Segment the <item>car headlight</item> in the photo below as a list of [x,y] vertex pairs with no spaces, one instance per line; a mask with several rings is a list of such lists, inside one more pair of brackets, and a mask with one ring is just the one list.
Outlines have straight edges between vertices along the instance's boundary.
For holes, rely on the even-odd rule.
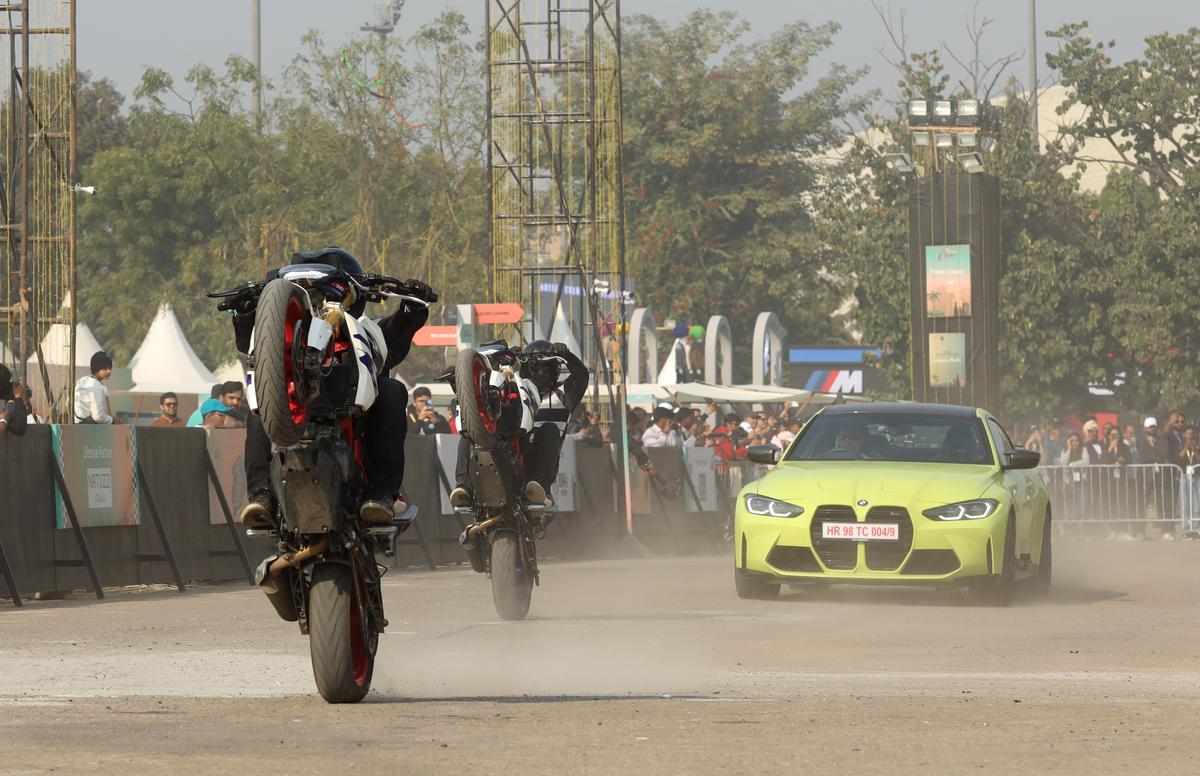
[[756,515],[784,518],[792,518],[800,515],[805,511],[802,507],[785,502],[758,495],[747,495],[744,500],[747,511]]
[[988,517],[997,509],[998,501],[991,499],[979,499],[970,501],[962,502],[924,510],[922,514],[931,520],[949,521],[981,519]]

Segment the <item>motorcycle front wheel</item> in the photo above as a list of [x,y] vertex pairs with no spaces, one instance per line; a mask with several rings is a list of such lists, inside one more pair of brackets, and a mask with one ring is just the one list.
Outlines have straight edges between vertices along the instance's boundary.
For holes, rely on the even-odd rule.
[[522,620],[527,616],[530,606],[533,585],[533,581],[522,560],[517,532],[509,530],[502,530],[494,533],[491,539],[491,549],[490,566],[494,603],[498,614],[505,620]]
[[366,604],[366,589],[361,583],[358,597],[353,593],[354,573],[350,566],[342,563],[320,563],[313,568],[308,610],[311,663],[318,690],[323,699],[330,703],[357,703],[368,694],[372,678],[378,640],[365,621],[366,613],[359,605],[359,600]]
[[488,375],[489,368],[485,359],[474,350],[465,349],[458,352],[455,368],[455,390],[460,409],[463,428],[473,444],[480,448],[489,449],[495,445],[496,435],[496,424],[494,419],[490,417],[483,406],[481,391]]
[[302,355],[306,345],[308,304],[303,290],[287,280],[275,279],[267,285],[258,303],[254,331],[254,389],[260,418],[268,438],[278,447],[290,447],[300,442],[307,417],[307,398],[302,369]]

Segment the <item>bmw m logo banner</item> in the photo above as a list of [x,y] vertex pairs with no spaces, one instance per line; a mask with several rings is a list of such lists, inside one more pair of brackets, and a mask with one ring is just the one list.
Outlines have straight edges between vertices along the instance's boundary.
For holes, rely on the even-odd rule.
[[849,370],[845,369],[836,369],[832,370],[816,370],[812,372],[804,386],[805,390],[817,392],[830,393],[856,394],[860,395],[864,393],[864,378],[862,369]]

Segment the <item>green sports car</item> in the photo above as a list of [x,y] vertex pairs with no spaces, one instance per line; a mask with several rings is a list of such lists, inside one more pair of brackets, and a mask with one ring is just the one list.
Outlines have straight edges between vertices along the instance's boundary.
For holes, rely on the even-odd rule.
[[1015,447],[997,420],[984,410],[949,405],[876,403],[828,406],[810,420],[785,452],[769,445],[750,448],[752,462],[777,464],[767,475],[745,486],[737,497],[734,538],[736,591],[741,598],[777,598],[781,584],[844,582],[970,586],[989,602],[1006,606],[1016,581],[1026,579],[1043,592],[1049,588],[1052,564],[1051,511],[1047,490],[1038,470],[1039,453]]

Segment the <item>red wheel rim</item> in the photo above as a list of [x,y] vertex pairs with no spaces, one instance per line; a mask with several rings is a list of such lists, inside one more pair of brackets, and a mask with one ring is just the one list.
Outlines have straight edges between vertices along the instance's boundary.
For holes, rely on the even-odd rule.
[[494,434],[496,427],[496,420],[487,414],[484,403],[483,390],[483,381],[488,370],[485,361],[477,355],[473,362],[473,384],[476,396],[477,408],[481,421],[486,431]]
[[365,685],[369,668],[370,658],[364,640],[363,632],[365,624],[361,616],[358,601],[359,597],[365,595],[365,591],[357,579],[355,580],[356,592],[351,595],[350,618],[349,628],[351,636],[351,649],[352,665],[356,684],[360,687]]
[[285,316],[284,333],[284,377],[287,388],[289,409],[293,424],[298,428],[303,426],[307,417],[307,405],[300,400],[296,377],[296,370],[294,360],[295,339],[298,327],[304,317],[304,311],[298,298],[292,297],[289,301]]

